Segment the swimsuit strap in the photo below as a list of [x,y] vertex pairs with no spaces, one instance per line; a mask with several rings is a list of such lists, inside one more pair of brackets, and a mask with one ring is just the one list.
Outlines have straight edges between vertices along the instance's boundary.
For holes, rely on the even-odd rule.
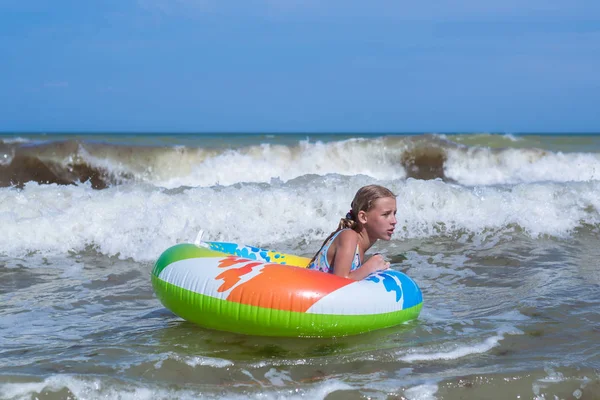
[[[309,269],[319,270],[323,272],[333,272],[333,268],[331,267],[327,258],[327,255],[329,248],[333,242],[333,241],[342,231],[350,229],[348,228],[339,231],[334,234],[323,246],[319,252],[315,257],[314,261],[308,266],[308,270]],[[359,245],[357,244],[354,257],[352,263],[351,268],[351,272],[361,266],[360,256],[360,252]]]

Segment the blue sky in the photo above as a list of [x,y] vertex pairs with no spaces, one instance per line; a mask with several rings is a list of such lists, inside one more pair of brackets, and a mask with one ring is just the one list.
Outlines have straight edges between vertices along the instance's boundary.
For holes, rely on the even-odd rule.
[[74,1],[0,0],[0,131],[243,132],[600,132],[600,2],[596,0],[516,0],[411,2],[407,1],[300,0],[136,0]]

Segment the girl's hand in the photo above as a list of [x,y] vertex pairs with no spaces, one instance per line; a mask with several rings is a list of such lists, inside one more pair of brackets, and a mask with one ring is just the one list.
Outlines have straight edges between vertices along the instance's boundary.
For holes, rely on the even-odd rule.
[[363,267],[366,267],[372,272],[380,271],[388,269],[390,266],[390,262],[386,261],[382,255],[380,254],[374,254],[365,264]]

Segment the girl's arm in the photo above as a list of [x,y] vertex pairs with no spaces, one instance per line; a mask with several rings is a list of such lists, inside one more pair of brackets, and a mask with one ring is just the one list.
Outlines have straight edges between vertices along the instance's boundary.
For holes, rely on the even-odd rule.
[[351,271],[351,268],[358,242],[358,235],[354,232],[349,230],[341,233],[337,239],[338,241],[333,258],[333,273],[338,276],[355,280],[362,280],[373,272],[389,268],[389,263],[386,263],[382,256],[378,254],[374,255],[358,269]]

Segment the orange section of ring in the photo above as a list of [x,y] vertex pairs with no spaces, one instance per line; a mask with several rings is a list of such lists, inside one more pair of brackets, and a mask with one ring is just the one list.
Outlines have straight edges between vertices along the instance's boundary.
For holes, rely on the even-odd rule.
[[[215,277],[224,281],[218,291],[222,292],[233,288],[226,300],[244,304],[282,310],[300,312],[306,312],[312,305],[325,296],[353,282],[352,280],[343,278],[333,275],[305,269],[277,264],[265,264],[254,262],[248,263],[249,260],[233,256],[224,258],[219,264],[219,268],[228,268],[222,273]],[[260,265],[264,266],[260,274],[245,282],[238,284],[242,277]],[[244,264],[239,267],[235,267],[236,264]]]

